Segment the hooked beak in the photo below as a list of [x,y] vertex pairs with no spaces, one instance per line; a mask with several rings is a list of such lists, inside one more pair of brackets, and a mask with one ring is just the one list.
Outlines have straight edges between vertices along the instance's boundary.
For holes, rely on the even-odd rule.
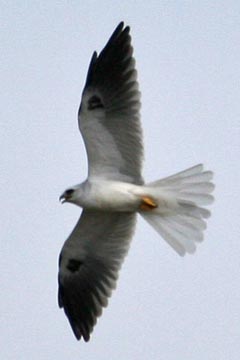
[[61,203],[62,204],[66,202],[66,198],[64,194],[62,194],[59,198],[59,200]]
[[59,201],[62,203],[70,201],[72,197],[73,192],[74,194],[74,189],[68,189],[60,196]]

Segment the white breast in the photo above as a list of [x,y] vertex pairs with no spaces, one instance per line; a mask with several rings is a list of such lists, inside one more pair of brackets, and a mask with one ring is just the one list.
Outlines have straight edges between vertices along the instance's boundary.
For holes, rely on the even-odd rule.
[[117,211],[136,211],[139,205],[139,197],[137,194],[140,187],[129,183],[111,181],[101,180],[96,181],[91,181],[89,188],[89,191],[85,199],[85,203],[82,207],[91,208],[104,210]]

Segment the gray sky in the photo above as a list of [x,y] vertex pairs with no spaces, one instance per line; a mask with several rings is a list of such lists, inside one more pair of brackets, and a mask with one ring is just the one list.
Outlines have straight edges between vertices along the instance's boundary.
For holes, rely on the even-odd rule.
[[[109,1],[74,1],[4,1],[0,2],[1,124],[0,178],[1,198],[1,286],[0,357],[7,360],[46,359],[130,360],[154,359],[239,360],[240,346],[239,224],[240,142],[240,41],[240,1],[124,1],[117,3]],[[216,196],[204,243],[199,246],[196,255],[180,258],[140,217],[130,251],[121,271],[118,286],[98,323],[89,344],[76,342],[64,313],[57,308],[57,268],[58,256],[63,243],[75,224],[81,210],[71,205],[60,206],[57,198],[65,188],[85,179],[87,169],[85,149],[77,127],[77,112],[90,58],[94,50],[100,51],[121,19],[130,24],[142,96],[142,122],[145,138],[145,158],[144,175],[146,180],[154,180],[184,169],[200,162],[215,172]]]

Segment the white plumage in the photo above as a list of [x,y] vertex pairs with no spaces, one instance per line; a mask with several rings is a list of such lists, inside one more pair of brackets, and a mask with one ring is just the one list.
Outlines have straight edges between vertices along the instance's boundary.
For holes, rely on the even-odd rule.
[[210,181],[213,175],[212,171],[203,171],[203,165],[196,165],[196,166],[164,179],[149,184],[155,191],[150,190],[150,194],[158,199],[159,203],[163,202],[163,207],[162,205],[150,212],[141,212],[141,214],[154,228],[169,244],[179,255],[183,255],[187,252],[192,254],[196,249],[196,243],[203,240],[203,232],[206,228],[206,223],[205,219],[210,216],[210,211],[200,206],[209,204],[213,202],[213,197],[210,193],[214,190],[214,186]]
[[142,134],[140,123],[140,96],[129,28],[120,23],[105,47],[99,55],[94,51],[90,64],[79,110],[79,127],[85,143],[88,159],[88,177],[85,182],[67,189],[60,198],[64,202],[69,202],[84,208],[81,217],[64,245],[59,258],[59,306],[63,307],[77,339],[88,341],[93,328],[107,303],[112,291],[115,287],[121,265],[128,251],[135,226],[137,212],[143,217],[178,254],[194,253],[197,243],[203,241],[203,232],[206,228],[206,220],[211,213],[204,207],[214,201],[211,193],[214,187],[211,181],[213,175],[211,171],[204,171],[202,165],[198,165],[169,177],[145,185],[141,173],[143,153]]

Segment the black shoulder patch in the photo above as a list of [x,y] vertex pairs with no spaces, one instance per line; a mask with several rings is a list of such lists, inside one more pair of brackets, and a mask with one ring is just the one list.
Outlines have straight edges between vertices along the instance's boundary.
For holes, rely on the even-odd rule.
[[88,101],[88,110],[93,110],[99,108],[104,108],[104,106],[100,98],[96,95],[92,96]]
[[74,272],[78,271],[81,266],[82,264],[83,266],[83,262],[79,261],[81,260],[74,259],[70,259],[68,262],[67,267],[67,269],[74,273]]

